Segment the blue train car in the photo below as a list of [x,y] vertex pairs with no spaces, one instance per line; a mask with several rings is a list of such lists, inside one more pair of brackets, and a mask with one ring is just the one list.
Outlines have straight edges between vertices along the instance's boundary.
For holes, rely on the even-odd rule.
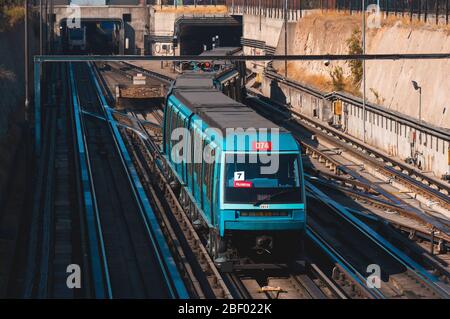
[[218,263],[231,257],[237,247],[245,244],[236,238],[245,238],[255,252],[262,254],[276,249],[277,242],[276,238],[287,238],[292,241],[292,235],[301,237],[305,229],[306,217],[306,202],[300,146],[291,134],[260,115],[250,108],[226,96],[215,87],[213,74],[184,74],[177,78],[167,96],[164,113],[163,152],[168,164],[168,179],[178,184],[180,202],[189,215],[194,225],[207,231],[209,252]]

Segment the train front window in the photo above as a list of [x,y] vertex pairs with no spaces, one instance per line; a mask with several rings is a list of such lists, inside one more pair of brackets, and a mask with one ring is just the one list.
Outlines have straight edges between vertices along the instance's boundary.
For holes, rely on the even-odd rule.
[[70,32],[70,38],[73,40],[82,40],[83,36],[83,33],[81,29],[72,29]]
[[256,205],[274,203],[278,204],[285,203],[298,203],[302,202],[300,173],[300,168],[298,154],[279,154],[278,159],[278,169],[273,174],[266,174],[262,168],[270,164],[260,162],[259,157],[252,157],[247,154],[243,155],[227,154],[225,160],[225,196],[224,198],[226,203],[252,203]]

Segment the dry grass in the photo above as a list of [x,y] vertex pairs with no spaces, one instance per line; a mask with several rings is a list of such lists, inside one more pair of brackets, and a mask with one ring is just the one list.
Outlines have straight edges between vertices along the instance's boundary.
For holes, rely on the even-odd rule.
[[199,5],[196,7],[192,5],[188,5],[190,6],[179,6],[175,8],[176,7],[170,6],[163,6],[162,8],[158,6],[155,6],[155,11],[160,12],[169,13],[192,14],[226,14],[228,11],[226,6],[219,5],[214,7],[210,6],[201,6]]
[[7,7],[5,6],[0,8],[0,31],[3,31],[9,28],[13,28],[16,24],[24,20],[24,8],[22,7],[17,6]]
[[[333,87],[332,83],[331,78],[323,75],[317,74],[313,74],[300,67],[296,66],[294,62],[288,62],[288,77],[297,81],[314,87],[322,91],[332,91]],[[279,67],[276,71],[280,74],[285,74],[285,70],[284,65]]]
[[390,15],[382,20],[382,27],[390,27],[396,25],[399,21],[401,26],[406,27],[414,29],[422,29],[434,31],[445,31],[450,32],[450,25],[444,25],[442,24],[436,25],[435,22],[430,19],[428,23],[422,20],[419,21],[417,18],[410,19],[408,15],[403,16],[399,15],[395,16],[396,15]]
[[[435,31],[445,31],[450,33],[450,25],[440,24],[436,25],[434,19],[429,19],[427,23],[423,20],[419,20],[415,17],[411,20],[408,13],[405,13],[403,17],[400,13],[395,16],[392,12],[386,18],[383,14],[381,21],[381,27],[391,27],[397,25],[414,29],[423,29]],[[361,14],[356,12],[352,14],[342,11],[330,10],[328,11],[315,11],[307,16],[306,18],[324,18],[330,22],[334,22],[340,19],[349,22],[353,22],[357,25],[360,25],[362,19]]]
[[[314,41],[316,34],[318,38],[323,39],[317,34],[325,34],[325,38],[331,41],[335,41],[334,35],[345,41],[345,35],[348,30],[361,27],[362,14],[358,13],[350,14],[347,12],[339,12],[334,10],[324,11],[317,10],[307,15],[297,23],[296,30],[296,37],[294,45],[297,49],[295,54],[311,54],[310,49],[306,47],[305,41]],[[303,66],[298,62],[288,62],[288,71],[289,78],[326,92],[334,91],[332,80],[330,75],[325,73],[323,69],[322,72],[316,72],[308,71],[308,67]],[[431,22],[418,21],[415,17],[411,22],[409,16],[398,16],[390,15],[381,19],[381,29],[371,29],[372,32],[368,32],[368,43],[380,31],[384,31],[394,26],[414,30],[438,31],[445,30],[450,36],[450,26],[436,25]],[[344,80],[345,91],[357,96],[361,95],[359,86],[353,84],[346,69],[347,76]],[[321,52],[313,52],[316,54],[323,54],[348,53],[346,52],[341,52],[342,48],[337,45],[329,53],[327,46],[323,46],[316,44],[312,44],[321,48]],[[379,103],[384,102],[382,97],[377,92],[372,92]],[[277,70],[278,74],[284,74],[284,65],[280,64]],[[312,37],[304,35],[309,33],[313,34]],[[315,68],[322,68],[315,66]]]
[[[296,65],[295,62],[288,62],[288,77],[293,80],[310,86],[324,92],[331,92],[335,90],[332,81],[331,76],[327,76],[319,74],[313,74],[307,71],[307,70]],[[344,91],[352,94],[356,96],[360,96],[361,94],[358,87],[354,86],[350,78],[344,78]],[[276,72],[279,74],[284,75],[285,70],[283,65],[276,69]]]

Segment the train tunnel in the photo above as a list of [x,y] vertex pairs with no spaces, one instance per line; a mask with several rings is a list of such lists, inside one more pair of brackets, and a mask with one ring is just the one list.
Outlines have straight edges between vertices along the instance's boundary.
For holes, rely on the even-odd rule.
[[213,37],[218,37],[219,41],[218,45],[224,47],[239,47],[242,34],[242,20],[238,17],[206,17],[202,18],[198,17],[194,18],[185,17],[177,20],[175,24],[175,35],[176,35],[179,47],[180,55],[197,55],[204,51],[204,45],[208,49],[212,49]]
[[67,20],[63,19],[60,24],[60,31],[63,51],[70,53],[95,54],[107,55],[112,54],[119,54],[123,43],[123,24],[121,20],[101,19],[82,19],[79,27],[77,26],[71,27],[67,25]]

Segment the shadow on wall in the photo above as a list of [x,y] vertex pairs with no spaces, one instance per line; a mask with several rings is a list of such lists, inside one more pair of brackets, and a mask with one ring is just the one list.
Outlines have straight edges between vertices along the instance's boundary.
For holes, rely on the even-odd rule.
[[277,80],[272,80],[270,84],[270,98],[275,100],[283,104],[287,104],[287,98],[285,94],[280,87]]

